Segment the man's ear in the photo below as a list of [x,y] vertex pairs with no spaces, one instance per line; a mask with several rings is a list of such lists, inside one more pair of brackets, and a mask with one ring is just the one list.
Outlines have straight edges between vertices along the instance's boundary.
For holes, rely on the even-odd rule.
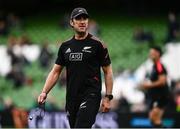
[[73,27],[73,20],[74,19],[70,20],[70,26]]

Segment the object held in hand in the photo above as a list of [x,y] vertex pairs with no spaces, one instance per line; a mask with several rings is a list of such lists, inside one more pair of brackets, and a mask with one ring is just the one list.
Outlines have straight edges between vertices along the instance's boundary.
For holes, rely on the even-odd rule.
[[40,103],[33,113],[29,115],[29,120],[33,120],[34,116],[43,118],[45,115],[45,103],[41,104]]

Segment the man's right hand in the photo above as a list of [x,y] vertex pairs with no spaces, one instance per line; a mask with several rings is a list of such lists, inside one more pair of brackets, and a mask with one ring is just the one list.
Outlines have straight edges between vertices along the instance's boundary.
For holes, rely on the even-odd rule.
[[39,105],[40,104],[44,104],[46,100],[47,94],[43,92],[39,95],[38,100]]

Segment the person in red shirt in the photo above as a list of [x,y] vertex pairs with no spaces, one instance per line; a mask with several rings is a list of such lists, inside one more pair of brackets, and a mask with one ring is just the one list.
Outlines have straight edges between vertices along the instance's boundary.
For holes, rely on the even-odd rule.
[[146,81],[141,84],[141,86],[142,88],[147,90],[147,97],[149,101],[149,106],[150,110],[149,115],[149,119],[151,120],[153,127],[163,127],[162,122],[162,117],[164,113],[164,110],[169,100],[169,90],[167,82],[167,72],[164,66],[161,62],[160,60],[162,53],[161,47],[155,46],[150,48],[149,55],[150,59],[153,61],[153,65],[151,73],[149,79],[151,81]]

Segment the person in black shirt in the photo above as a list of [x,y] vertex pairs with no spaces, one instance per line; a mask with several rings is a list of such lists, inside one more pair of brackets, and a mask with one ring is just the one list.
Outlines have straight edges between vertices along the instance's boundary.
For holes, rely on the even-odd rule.
[[168,26],[167,31],[168,29],[166,40],[165,41],[166,43],[171,42],[176,42],[178,40],[180,31],[180,26],[175,14],[176,13],[171,12],[168,14],[168,18],[169,22],[168,20],[168,24],[167,28]]
[[72,128],[91,128],[95,121],[96,115],[99,109],[101,100],[101,67],[103,69],[106,88],[106,95],[103,97],[101,105],[101,112],[108,112],[110,109],[110,101],[113,97],[112,93],[113,83],[113,76],[110,57],[109,56],[107,47],[98,39],[92,35],[88,33],[88,24],[89,16],[85,8],[75,8],[71,14],[70,25],[74,30],[75,34],[70,40],[66,41],[60,46],[55,64],[48,76],[43,89],[41,93],[38,98],[38,103],[41,104],[45,102],[47,95],[57,81],[60,74],[63,68],[66,67],[67,73],[66,109],[71,129]]
[[162,63],[161,64],[160,58],[162,54],[162,50],[158,47],[154,46],[156,47],[151,47],[149,54],[150,57],[153,62],[153,65],[152,70],[150,76],[150,81],[147,81],[143,82],[141,86],[145,89],[147,89],[147,96],[150,101],[150,107],[149,118],[151,121],[154,127],[162,127],[162,118],[164,111],[164,109],[168,102],[169,92],[167,81],[167,72],[165,68]]

